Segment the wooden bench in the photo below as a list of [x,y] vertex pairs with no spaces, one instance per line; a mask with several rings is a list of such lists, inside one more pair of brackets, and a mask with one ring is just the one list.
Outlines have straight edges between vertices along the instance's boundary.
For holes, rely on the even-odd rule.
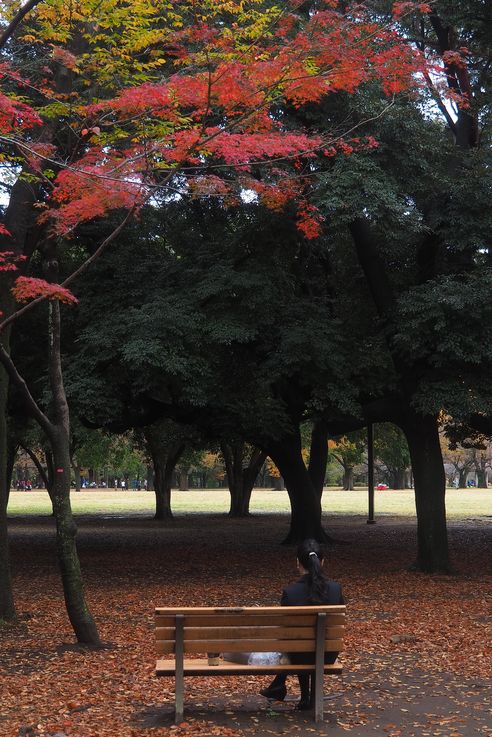
[[[220,676],[293,674],[301,672],[312,673],[314,677],[315,711],[315,721],[323,720],[323,674],[339,675],[343,672],[340,664],[324,664],[324,651],[342,651],[345,622],[345,605],[334,606],[214,608],[201,607],[193,608],[170,608],[156,607],[155,615],[157,652],[160,656],[174,653],[174,659],[157,659],[156,676],[175,676],[175,716],[177,724],[183,720],[184,700],[184,676]],[[316,662],[285,665],[266,665],[240,664],[221,660],[219,665],[209,665],[206,653],[249,652],[314,653],[309,659]],[[185,654],[192,654],[193,658],[184,658]]]

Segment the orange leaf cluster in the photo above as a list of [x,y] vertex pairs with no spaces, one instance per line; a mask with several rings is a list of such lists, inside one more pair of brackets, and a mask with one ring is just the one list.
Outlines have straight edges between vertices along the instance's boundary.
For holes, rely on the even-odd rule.
[[322,233],[322,223],[324,219],[315,206],[304,201],[299,204],[298,211],[297,226],[298,228],[308,240],[316,238]]
[[[106,155],[98,148],[94,147],[80,162],[77,169],[64,169],[57,177],[52,199],[57,206],[39,216],[42,221],[50,219],[54,222],[55,233],[66,234],[80,223],[106,215],[110,210],[120,208],[131,209],[141,196],[142,189],[137,170],[133,168],[128,172],[127,160],[119,156],[114,158]],[[130,151],[127,156],[132,158]]]
[[[31,128],[41,123],[41,119],[35,109],[21,100],[11,93],[6,94],[0,91],[0,133],[5,134],[16,132]],[[19,73],[9,67],[5,62],[0,65],[0,80],[9,84],[16,82],[19,87],[22,87],[26,82]]]
[[409,1],[395,2],[393,5],[393,14],[395,18],[399,18],[406,14],[415,12],[422,13],[428,13],[432,11],[432,8],[430,4],[426,2],[419,2],[413,1]]
[[26,302],[39,297],[56,300],[66,304],[75,304],[79,301],[69,290],[58,284],[48,282],[44,280],[32,277],[24,277],[22,276],[17,278],[11,291],[17,302]]
[[[26,260],[26,257],[17,255],[12,251],[4,251],[0,253],[0,272],[11,271],[17,271],[18,269],[17,264],[21,262]],[[4,225],[0,223],[0,235],[9,236],[11,235]]]
[[[415,87],[415,72],[421,64],[408,45],[389,26],[378,25],[359,2],[343,13],[335,0],[321,0],[307,16],[298,0],[286,3],[281,13],[260,3],[246,10],[243,3],[225,2],[219,7],[205,0],[191,3],[189,13],[177,3],[165,7],[172,19],[174,5],[178,22],[167,54],[151,46],[151,54],[157,54],[163,66],[136,85],[127,81],[115,96],[114,87],[94,84],[97,74],[88,54],[78,58],[69,42],[58,41],[52,47],[54,61],[76,75],[79,86],[97,89],[101,96],[89,103],[78,92],[62,93],[56,88],[56,75],[48,66],[39,89],[50,99],[40,113],[48,116],[57,115],[56,101],[76,111],[81,135],[73,137],[74,148],[57,167],[48,162],[50,182],[58,170],[53,193],[40,220],[53,222],[55,233],[65,235],[86,220],[105,216],[110,210],[132,208],[140,197],[142,202],[155,188],[164,187],[177,175],[181,192],[186,190],[183,180],[199,175],[191,190],[208,197],[214,182],[220,195],[231,189],[231,170],[236,170],[236,195],[244,172],[259,164],[271,165],[273,161],[314,157],[319,152],[333,156],[333,145],[316,133],[287,129],[277,107],[283,105],[298,107],[319,102],[332,92],[354,93],[364,82],[379,82],[388,95]],[[4,94],[0,99],[0,132],[36,125],[40,120],[37,110]],[[276,208],[285,200],[287,189],[280,185],[286,173],[269,176],[265,197]],[[319,217],[300,209],[299,226],[306,237],[315,238],[320,228]],[[33,171],[43,172],[31,159],[49,155],[31,143],[26,146]],[[349,155],[353,144],[341,141],[335,149]],[[205,165],[215,168],[213,178],[202,171]],[[112,26],[106,18],[100,30]],[[276,185],[281,190],[276,198],[272,190]],[[424,13],[425,3],[415,4]],[[291,179],[292,198],[297,196]]]
[[36,125],[40,124],[41,120],[37,113],[28,105],[4,94],[0,92],[0,133],[5,134],[14,131],[30,128]]

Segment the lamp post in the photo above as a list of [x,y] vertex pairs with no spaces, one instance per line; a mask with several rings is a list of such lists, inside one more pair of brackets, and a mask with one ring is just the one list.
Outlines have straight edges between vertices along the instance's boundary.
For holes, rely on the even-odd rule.
[[373,425],[368,423],[367,430],[368,467],[368,515],[367,524],[375,524],[376,521],[374,517],[374,442]]

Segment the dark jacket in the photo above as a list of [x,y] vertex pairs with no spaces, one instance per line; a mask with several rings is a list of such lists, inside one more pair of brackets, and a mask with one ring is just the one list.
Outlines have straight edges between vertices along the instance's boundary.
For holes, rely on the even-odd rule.
[[[335,581],[327,580],[325,592],[321,602],[314,603],[309,599],[307,582],[308,576],[307,573],[296,582],[288,586],[283,590],[280,602],[282,606],[307,606],[319,604],[324,604],[333,605],[345,603],[343,597],[341,585]],[[304,653],[291,653],[290,658],[292,663],[300,662],[306,662],[306,657],[314,659],[314,652],[307,655]],[[334,663],[338,655],[338,652],[325,652],[325,663]]]
[[[308,576],[307,573],[296,582],[286,587],[283,591],[280,603],[283,606],[304,606],[314,604],[309,599],[307,582]],[[325,604],[344,604],[341,585],[334,581],[326,580],[326,589],[321,601],[316,603]]]

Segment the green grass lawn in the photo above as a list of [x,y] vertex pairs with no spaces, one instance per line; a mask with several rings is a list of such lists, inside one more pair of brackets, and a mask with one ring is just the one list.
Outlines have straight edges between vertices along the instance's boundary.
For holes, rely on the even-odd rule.
[[[154,492],[117,491],[98,489],[72,492],[72,505],[75,514],[102,514],[127,516],[138,515],[152,515],[154,507]],[[172,491],[172,506],[174,513],[181,514],[202,512],[223,513],[228,511],[230,493],[225,488],[204,490]],[[447,490],[447,507],[448,517],[457,519],[492,515],[492,489]],[[326,488],[323,495],[323,509],[326,513],[346,515],[365,515],[367,511],[367,489],[358,489],[349,492],[334,488]],[[375,491],[375,515],[413,516],[415,512],[413,490],[386,491]],[[10,516],[51,514],[51,507],[47,492],[43,491],[20,492],[11,491],[8,512]],[[251,513],[286,513],[290,510],[287,492],[262,489],[254,489],[251,504]]]

